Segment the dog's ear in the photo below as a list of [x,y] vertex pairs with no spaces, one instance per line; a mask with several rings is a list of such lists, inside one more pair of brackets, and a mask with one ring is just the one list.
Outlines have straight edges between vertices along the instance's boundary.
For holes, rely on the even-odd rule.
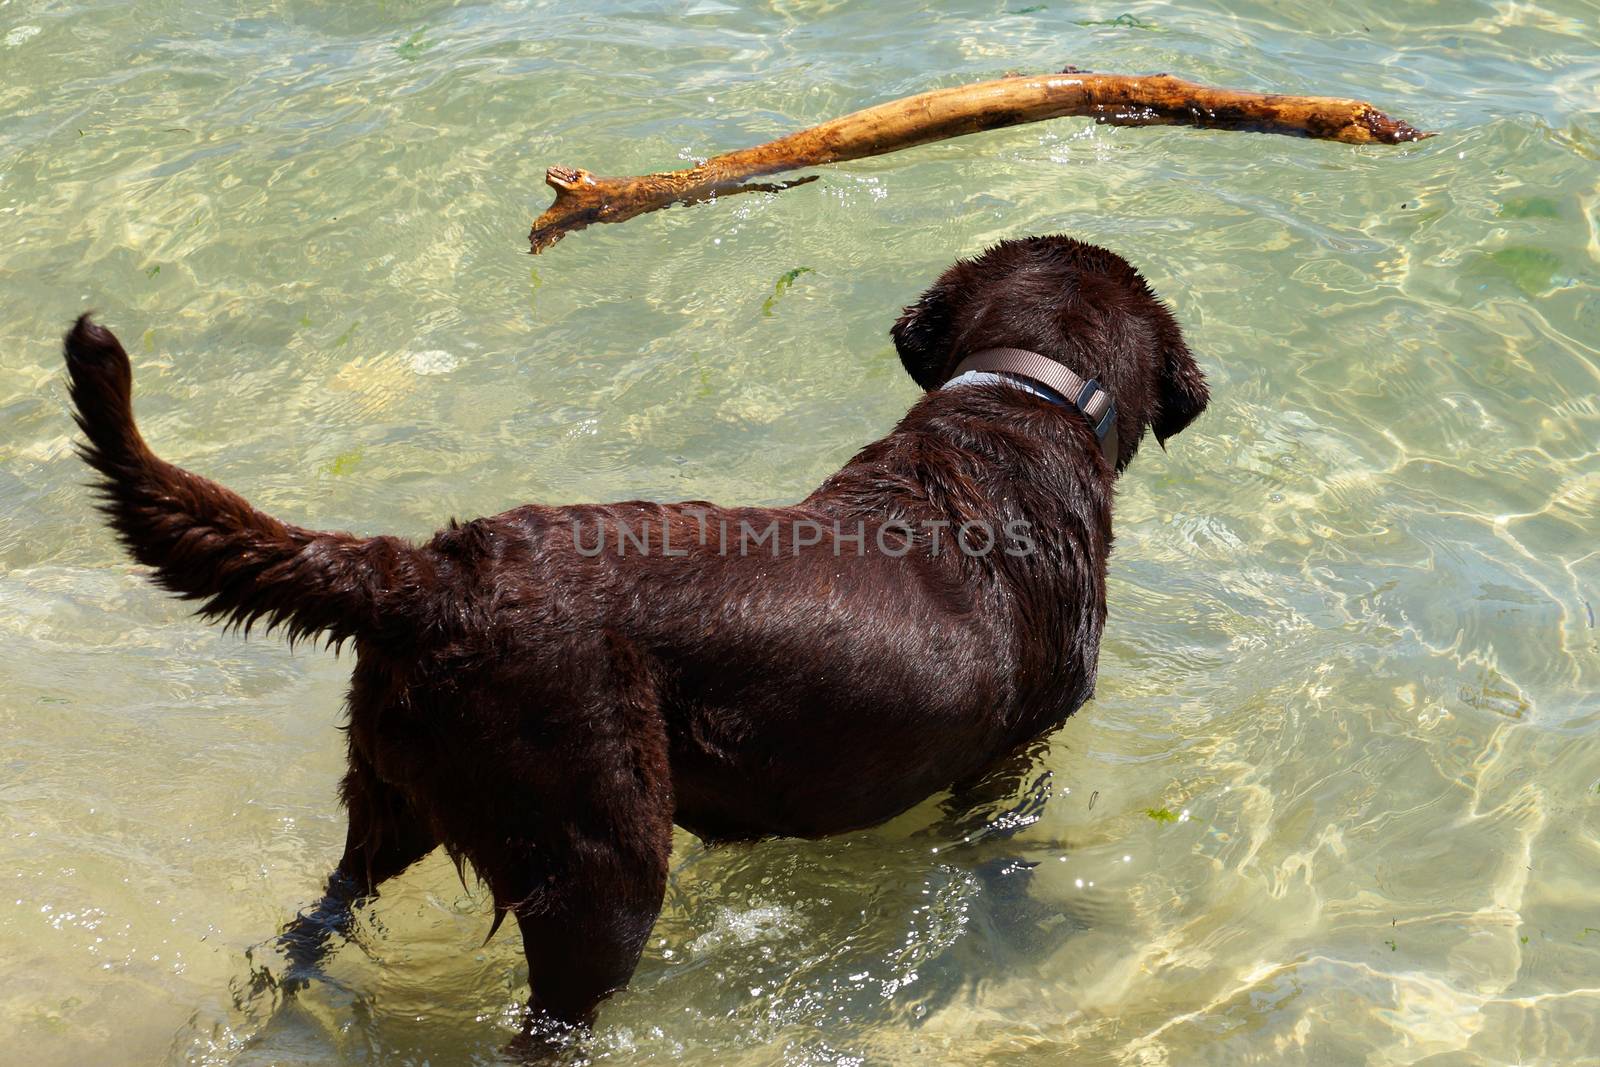
[[904,367],[917,384],[928,391],[936,390],[945,383],[953,339],[951,335],[954,322],[954,288],[941,280],[929,288],[915,304],[905,308],[901,317],[891,329],[891,335]]
[[1164,446],[1166,439],[1182,431],[1206,408],[1209,398],[1205,376],[1196,363],[1177,325],[1173,320],[1161,332],[1156,401],[1150,424],[1157,441]]

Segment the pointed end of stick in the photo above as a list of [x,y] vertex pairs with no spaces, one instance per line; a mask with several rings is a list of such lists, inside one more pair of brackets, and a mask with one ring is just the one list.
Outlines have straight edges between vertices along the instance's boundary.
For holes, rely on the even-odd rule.
[[1435,133],[1422,131],[1401,120],[1393,119],[1370,105],[1364,105],[1357,117],[1357,122],[1370,136],[1372,140],[1380,143],[1395,144],[1418,141],[1432,137]]
[[1435,132],[1420,130],[1402,121],[1396,120],[1390,120],[1389,126],[1381,132],[1377,133],[1377,138],[1385,143],[1397,144],[1424,140],[1436,136]]

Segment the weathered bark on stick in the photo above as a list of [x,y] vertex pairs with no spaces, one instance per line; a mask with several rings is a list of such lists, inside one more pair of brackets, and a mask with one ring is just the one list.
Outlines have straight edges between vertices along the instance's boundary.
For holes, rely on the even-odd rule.
[[754,147],[726,153],[688,169],[629,177],[600,177],[576,167],[549,167],[545,181],[556,191],[555,203],[535,221],[529,237],[533,253],[544,251],[569,233],[598,222],[618,222],[677,203],[693,203],[737,192],[774,191],[816,179],[812,176],[780,184],[747,184],[751,179],[810,166],[847,161],[991,129],[1068,116],[1092,117],[1099,123],[1118,125],[1180,124],[1208,128],[1287,134],[1359,144],[1396,144],[1430,136],[1360,100],[1262,93],[1205,86],[1164,74],[1147,76],[1089,73],[1070,68],[1059,74],[1020,76],[938,90],[876,105]]

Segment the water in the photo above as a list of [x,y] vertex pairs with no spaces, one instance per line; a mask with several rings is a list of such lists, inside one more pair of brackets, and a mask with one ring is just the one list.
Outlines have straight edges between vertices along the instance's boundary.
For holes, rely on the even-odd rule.
[[[143,426],[158,450],[303,525],[411,535],[527,500],[705,497],[744,504],[794,500],[894,421],[914,397],[886,338],[891,319],[950,259],[1012,234],[1065,231],[1122,251],[1174,305],[1213,383],[1213,408],[1166,453],[1147,448],[1122,483],[1099,697],[1044,746],[1024,787],[957,831],[933,802],[881,828],[832,840],[707,849],[680,833],[666,908],[632,987],[609,1003],[588,1054],[614,1062],[773,1063],[1467,1064],[1600,1062],[1600,634],[1599,469],[1600,9],[1587,3],[1117,5],[751,3],[275,3],[244,19],[226,4],[8,1],[0,5],[0,670],[0,1045],[27,1064],[491,1062],[526,991],[515,931],[481,948],[491,909],[437,856],[392,886],[324,983],[288,1006],[250,988],[253,968],[277,963],[261,942],[313,895],[342,844],[340,698],[349,660],[221,635],[151,589],[92,516],[64,405],[56,340],[75,313],[94,306],[133,348]],[[743,196],[586,231],[533,259],[523,241],[552,162],[623,174],[672,166],[917,90],[1073,63],[1105,70],[1169,71],[1222,84],[1361,96],[1441,135],[1419,146],[1372,148],[1179,129],[1099,129],[1071,120],[998,132],[826,170],[820,182],[773,197]],[[1036,821],[1008,839],[987,824],[1014,806],[1044,800]]]

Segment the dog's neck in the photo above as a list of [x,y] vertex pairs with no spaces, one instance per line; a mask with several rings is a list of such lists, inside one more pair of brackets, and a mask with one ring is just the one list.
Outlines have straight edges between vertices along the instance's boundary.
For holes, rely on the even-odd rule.
[[1005,383],[1058,405],[1075,409],[1085,417],[1100,443],[1101,450],[1111,468],[1116,469],[1118,450],[1115,401],[1094,378],[1085,379],[1061,363],[1034,351],[1014,348],[990,348],[970,355],[959,364],[943,389],[972,384]]

